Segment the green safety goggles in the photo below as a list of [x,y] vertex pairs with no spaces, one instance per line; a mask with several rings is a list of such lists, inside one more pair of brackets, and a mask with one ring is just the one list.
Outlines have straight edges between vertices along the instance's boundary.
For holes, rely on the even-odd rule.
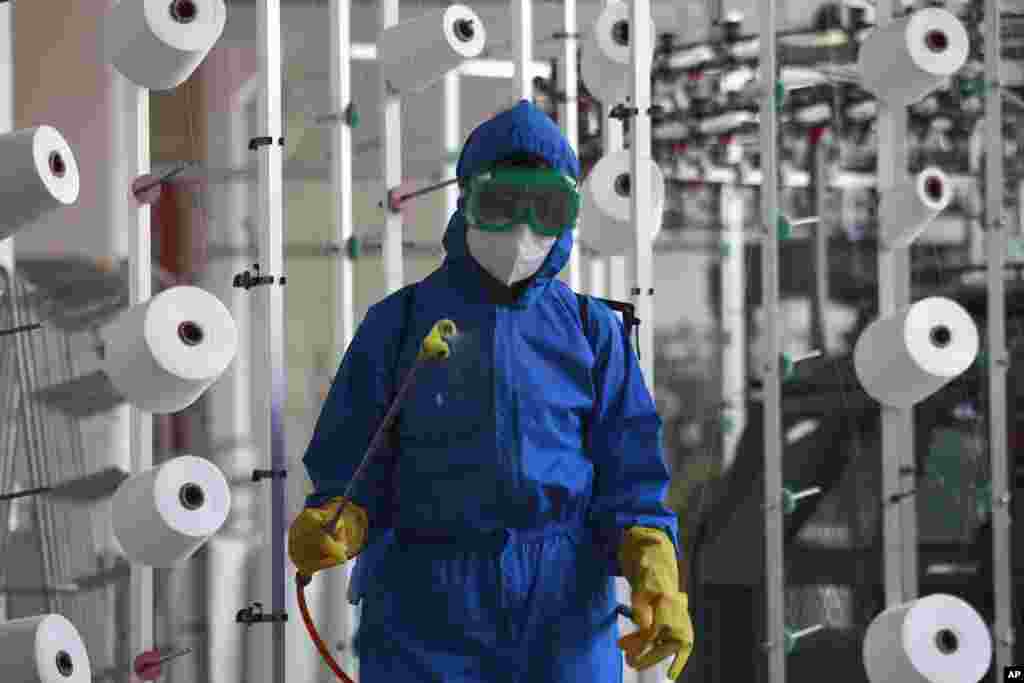
[[469,180],[465,207],[465,213],[470,224],[478,229],[491,232],[504,232],[518,224],[527,223],[535,233],[546,236],[558,236],[565,230],[574,228],[580,205],[580,197],[573,179],[555,170],[508,168],[489,171],[473,177]]

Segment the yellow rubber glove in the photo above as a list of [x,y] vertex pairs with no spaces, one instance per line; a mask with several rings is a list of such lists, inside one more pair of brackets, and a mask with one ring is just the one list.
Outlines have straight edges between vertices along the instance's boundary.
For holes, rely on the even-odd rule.
[[357,555],[365,547],[368,525],[368,517],[365,510],[351,501],[347,503],[337,524],[333,537],[323,532],[324,525],[332,519],[344,498],[338,497],[317,508],[306,508],[294,520],[289,531],[288,548],[289,556],[301,575],[312,577],[315,572],[340,565]]
[[660,530],[633,526],[625,532],[619,549],[618,558],[625,577],[630,582],[633,619],[640,629],[620,639],[619,646],[626,654],[627,663],[635,669],[644,670],[674,654],[675,658],[669,670],[668,677],[674,680],[680,675],[692,651],[694,639],[693,627],[688,611],[688,595],[679,590],[678,567],[674,545],[668,535]]

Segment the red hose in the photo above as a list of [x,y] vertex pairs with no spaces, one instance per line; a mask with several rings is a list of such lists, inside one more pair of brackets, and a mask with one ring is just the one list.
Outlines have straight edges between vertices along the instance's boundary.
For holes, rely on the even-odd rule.
[[305,588],[309,583],[309,579],[300,574],[296,574],[297,597],[300,611],[304,622],[311,638],[328,666],[343,683],[355,683],[340,667],[319,635],[313,622],[305,598]]

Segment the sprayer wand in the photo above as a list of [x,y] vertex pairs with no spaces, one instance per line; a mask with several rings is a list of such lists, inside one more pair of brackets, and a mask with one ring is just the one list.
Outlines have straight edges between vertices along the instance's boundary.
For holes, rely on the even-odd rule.
[[[427,362],[448,359],[451,353],[448,340],[458,334],[455,323],[447,319],[442,319],[435,323],[423,341],[415,363],[406,376],[384,418],[375,433],[360,464],[347,485],[337,510],[330,520],[323,525],[323,532],[332,538],[350,496],[351,490],[372,457],[380,447],[387,433],[390,429],[407,392],[414,380],[417,370]],[[313,577],[296,573],[296,580],[300,611],[310,635],[331,670],[345,683],[351,683],[351,679],[343,672],[319,636],[311,619],[305,599],[304,590]]]

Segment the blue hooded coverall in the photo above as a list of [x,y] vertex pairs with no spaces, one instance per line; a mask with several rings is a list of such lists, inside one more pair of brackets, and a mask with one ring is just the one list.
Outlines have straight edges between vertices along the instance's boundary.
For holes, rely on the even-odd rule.
[[[604,304],[590,300],[589,337],[583,331],[575,294],[555,277],[568,262],[574,232],[564,231],[536,275],[512,297],[481,268],[467,250],[466,225],[460,208],[450,219],[443,242],[447,254],[442,265],[422,282],[395,292],[370,308],[345,355],[318,420],[304,462],[316,489],[305,504],[315,507],[343,493],[399,385],[414,362],[421,341],[438,319],[452,318],[460,332],[448,361],[422,366],[402,406],[389,446],[377,452],[353,487],[352,499],[368,511],[368,543],[356,565],[349,598],[364,601],[356,647],[363,682],[534,683],[619,682],[622,677],[613,576],[621,574],[616,557],[621,532],[631,526],[661,528],[678,544],[676,519],[662,503],[670,479],[661,452],[661,423],[620,319]],[[550,117],[525,100],[478,127],[469,138],[458,162],[458,178],[469,178],[503,157],[522,152],[540,155],[559,171],[579,177],[577,156]]]

